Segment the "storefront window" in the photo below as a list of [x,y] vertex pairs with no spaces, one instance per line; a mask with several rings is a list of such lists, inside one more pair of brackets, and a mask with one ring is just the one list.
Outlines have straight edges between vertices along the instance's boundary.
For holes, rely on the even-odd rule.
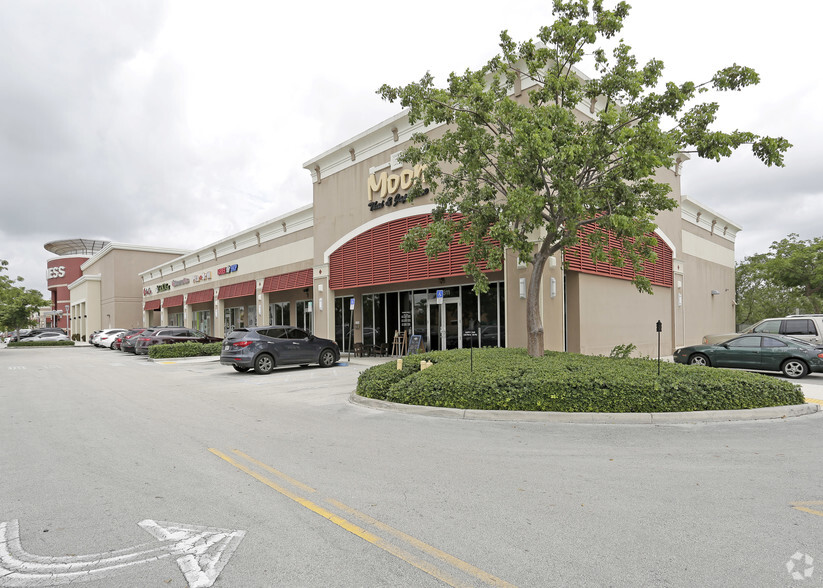
[[169,322],[168,323],[169,326],[176,326],[180,327],[185,326],[183,323],[183,312],[177,313],[169,313],[168,318]]
[[274,302],[269,305],[270,325],[291,325],[290,304],[289,302]]
[[[363,302],[363,343],[367,345],[373,345],[387,342],[386,315],[386,294],[367,294],[362,296]],[[392,337],[395,331],[392,330]]]
[[297,327],[301,328],[309,332],[313,332],[313,322],[312,318],[313,314],[313,304],[312,300],[302,300],[296,302],[297,320]]
[[353,342],[351,326],[353,323],[353,312],[351,309],[351,302],[354,298],[351,296],[335,297],[335,340],[342,351],[348,351]]
[[232,307],[225,309],[224,318],[224,323],[225,333],[228,334],[236,328],[242,328],[246,326],[245,317],[245,311],[244,307]]
[[211,311],[205,310],[207,311],[195,311],[193,318],[193,328],[209,335],[213,335],[211,323]]

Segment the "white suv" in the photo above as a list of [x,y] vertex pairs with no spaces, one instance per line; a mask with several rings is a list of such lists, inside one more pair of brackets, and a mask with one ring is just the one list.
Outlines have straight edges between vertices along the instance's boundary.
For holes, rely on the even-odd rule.
[[[793,315],[781,318],[767,318],[755,324],[741,334],[756,333],[768,333],[785,335],[804,340],[816,345],[823,345],[823,315],[815,314],[807,315]],[[703,344],[715,344],[724,342],[739,335],[737,332],[732,334],[708,335],[703,337]]]

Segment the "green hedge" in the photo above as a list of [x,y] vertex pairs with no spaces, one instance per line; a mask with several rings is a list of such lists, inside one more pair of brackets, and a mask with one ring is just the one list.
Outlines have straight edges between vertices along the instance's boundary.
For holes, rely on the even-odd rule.
[[221,349],[221,343],[219,342],[205,344],[193,342],[183,342],[185,343],[163,344],[153,345],[148,348],[148,355],[152,358],[175,358],[188,357],[211,356],[219,356]]
[[[542,358],[532,358],[522,349],[493,349],[474,350],[474,370],[470,370],[469,350],[434,352],[404,358],[403,369],[397,371],[395,362],[375,366],[362,373],[358,381],[357,392],[360,396],[407,404],[468,409],[579,412],[667,412],[738,409],[803,404],[804,398],[799,386],[776,378],[747,372],[665,363],[661,363],[661,375],[657,376],[657,362],[644,359],[617,359],[548,351]],[[419,367],[422,360],[432,361],[434,366],[421,371]]]
[[71,341],[27,341],[23,340],[25,341],[13,342],[8,343],[8,347],[46,347],[69,346],[73,346],[75,342]]

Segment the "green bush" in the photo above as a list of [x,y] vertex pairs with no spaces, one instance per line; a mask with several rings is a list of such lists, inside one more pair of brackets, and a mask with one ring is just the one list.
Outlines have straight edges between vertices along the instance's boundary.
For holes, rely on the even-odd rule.
[[25,341],[13,342],[8,343],[8,347],[45,347],[68,346],[73,346],[75,342],[71,341],[27,341],[23,340]]
[[152,358],[177,358],[188,357],[211,356],[219,356],[221,349],[221,343],[219,342],[205,344],[193,342],[183,342],[185,343],[163,344],[153,345],[148,348],[148,355]]
[[[356,392],[362,396],[400,403],[466,409],[580,412],[667,412],[738,409],[800,404],[805,401],[799,386],[776,378],[746,372],[663,363],[658,377],[656,362],[642,359],[615,359],[549,351],[542,358],[532,358],[522,349],[493,349],[474,350],[474,369],[470,370],[469,350],[434,352],[404,358],[403,370],[397,370],[394,362],[372,367],[360,375]],[[418,366],[423,359],[433,362],[434,366],[421,371]]]

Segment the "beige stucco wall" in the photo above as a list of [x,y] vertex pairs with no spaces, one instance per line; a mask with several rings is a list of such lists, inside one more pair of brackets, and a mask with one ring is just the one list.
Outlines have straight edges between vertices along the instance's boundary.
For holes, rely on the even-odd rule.
[[100,285],[100,300],[97,312],[100,328],[112,328],[117,327],[130,328],[142,325],[142,281],[139,277],[139,272],[179,256],[176,254],[114,247],[100,257],[93,257],[85,267],[84,274],[100,274],[102,278]]
[[660,320],[663,324],[661,339],[662,356],[672,355],[672,289],[653,286],[654,295],[640,293],[630,281],[570,271],[567,275],[568,323],[568,337],[569,351],[595,355],[608,355],[616,345],[635,344],[640,355],[657,356],[656,322]]

